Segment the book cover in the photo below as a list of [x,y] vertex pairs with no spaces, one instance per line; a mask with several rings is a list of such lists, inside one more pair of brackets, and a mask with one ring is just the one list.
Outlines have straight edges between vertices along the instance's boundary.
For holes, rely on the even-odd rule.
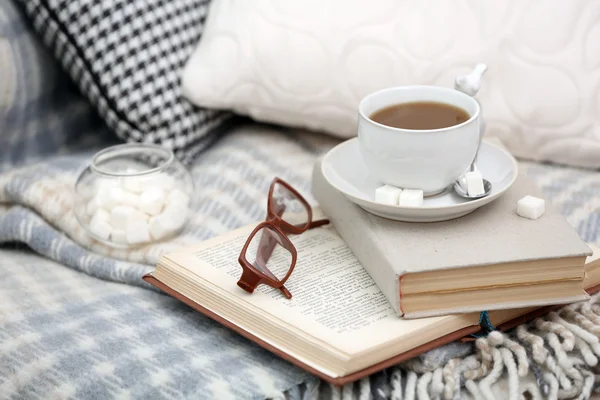
[[[590,249],[563,217],[546,200],[546,214],[537,220],[529,220],[516,215],[517,201],[525,195],[530,195],[543,198],[541,191],[525,176],[520,175],[512,187],[500,198],[470,214],[454,220],[432,223],[413,223],[394,221],[373,215],[353,203],[331,186],[324,178],[319,159],[313,169],[313,194],[316,199],[341,236],[382,291],[398,315],[403,315],[401,279],[411,273],[459,269],[534,261],[584,258],[592,253]],[[497,303],[495,309],[537,306],[553,304],[554,299],[536,304],[507,299],[508,303],[501,305]],[[463,309],[454,312],[467,312],[476,310]],[[573,298],[565,299],[562,303],[573,302]]]

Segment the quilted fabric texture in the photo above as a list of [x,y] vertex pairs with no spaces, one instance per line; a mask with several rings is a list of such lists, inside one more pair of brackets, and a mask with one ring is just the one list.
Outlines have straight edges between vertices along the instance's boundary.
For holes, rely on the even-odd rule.
[[524,158],[600,168],[600,2],[593,0],[511,0],[486,2],[471,0],[433,1],[377,0],[367,5],[359,1],[299,2],[216,0],[212,3],[202,40],[185,67],[182,81],[184,94],[196,104],[211,107],[229,108],[259,120],[322,130],[341,137],[356,135],[357,106],[361,98],[372,91],[391,86],[414,84],[430,84],[452,87],[456,75],[469,72],[478,61],[489,65],[479,97],[488,126],[487,134],[499,137],[515,155]]
[[160,144],[174,150],[177,156],[185,162],[209,144],[218,126],[229,118],[229,114],[212,110],[198,109],[180,95],[180,71],[200,37],[207,10],[208,0],[139,1],[117,0],[92,1],[88,0],[21,0],[36,29],[82,91],[96,107],[107,123],[122,140]]

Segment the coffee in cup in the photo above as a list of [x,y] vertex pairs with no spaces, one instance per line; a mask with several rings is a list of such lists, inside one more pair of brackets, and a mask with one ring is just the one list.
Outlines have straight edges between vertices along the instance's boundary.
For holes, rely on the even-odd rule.
[[365,97],[359,105],[358,137],[360,150],[368,169],[375,179],[382,183],[402,188],[423,190],[425,197],[442,192],[467,170],[475,156],[480,138],[480,108],[478,102],[472,97],[458,90],[433,86],[403,86],[380,90]]
[[381,124],[396,128],[418,130],[427,130],[444,128],[460,124],[468,120],[470,116],[468,112],[451,104],[446,103],[421,101],[419,102],[411,102],[396,104],[377,111],[369,116],[370,119]]

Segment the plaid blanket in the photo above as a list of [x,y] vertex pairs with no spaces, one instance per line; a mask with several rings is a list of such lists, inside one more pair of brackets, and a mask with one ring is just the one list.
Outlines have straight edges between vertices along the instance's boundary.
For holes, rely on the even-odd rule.
[[[264,218],[267,188],[273,176],[280,176],[299,189],[313,203],[309,178],[314,160],[337,142],[322,136],[256,125],[246,125],[235,129],[196,162],[191,171],[197,186],[197,208],[184,233],[171,242],[133,251],[111,249],[89,239],[77,225],[71,212],[72,187],[78,172],[89,160],[90,152],[55,158],[0,175],[0,242],[23,243],[36,252],[61,264],[23,259],[14,251],[0,264],[2,319],[0,355],[0,392],[23,398],[33,397],[42,386],[45,392],[64,389],[75,398],[89,398],[95,389],[111,398],[124,391],[135,397],[203,397],[208,398],[286,396],[294,399],[308,396],[353,398],[365,391],[376,398],[388,397],[395,381],[404,393],[416,393],[416,383],[430,371],[444,367],[453,360],[465,360],[477,350],[468,344],[454,344],[426,354],[410,364],[375,375],[357,384],[339,390],[324,384],[187,308],[147,288],[140,278],[164,251],[209,237]],[[600,191],[600,176],[597,172],[535,164],[521,164],[521,169],[536,181],[587,241],[600,245]],[[92,337],[94,345],[67,351],[67,343],[89,343]],[[61,306],[45,302],[45,298],[57,298]],[[69,290],[79,291],[79,297],[70,297]],[[125,370],[138,371],[125,375]],[[236,365],[233,377],[231,365]]]
[[86,101],[72,82],[32,30],[24,13],[13,1],[1,1],[0,6],[0,170],[58,154],[66,154],[93,146],[104,145],[109,142],[116,142],[116,137],[107,129],[90,104]]
[[133,398],[194,397],[211,398],[276,397],[301,383],[317,385],[316,379],[175,301],[148,288],[141,278],[164,251],[213,236],[264,217],[268,186],[273,176],[278,174],[311,198],[308,178],[314,158],[333,145],[334,141],[314,135],[297,136],[256,125],[242,127],[227,136],[195,165],[192,171],[197,188],[198,208],[183,234],[172,242],[130,252],[111,249],[89,239],[77,225],[71,210],[72,188],[78,172],[89,160],[90,152],[56,158],[0,174],[0,243],[21,243],[56,263],[11,251],[2,252],[0,266],[0,393],[19,398],[30,398],[42,392],[66,394],[76,398],[111,398],[128,392]]
[[229,398],[277,396],[286,389],[310,379],[308,375],[223,327],[202,316],[171,298],[154,292],[127,285],[103,282],[52,261],[17,250],[0,250],[0,398],[63,398],[86,399],[135,398]]

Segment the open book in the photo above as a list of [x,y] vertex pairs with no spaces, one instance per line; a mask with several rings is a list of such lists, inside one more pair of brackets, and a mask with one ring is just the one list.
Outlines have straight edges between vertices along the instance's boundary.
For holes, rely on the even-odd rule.
[[[307,231],[293,239],[298,252],[297,265],[286,286],[294,296],[289,301],[278,291],[262,284],[251,295],[236,285],[242,270],[236,259],[254,225],[250,225],[198,244],[167,254],[160,259],[155,270],[144,279],[162,290],[287,360],[332,383],[339,385],[355,380],[436,347],[478,331],[479,313],[474,313],[409,320],[399,318],[385,297],[332,226],[328,225]],[[495,326],[532,310],[527,309],[495,312],[490,313],[491,321]],[[600,283],[600,273],[595,273],[593,282],[586,282],[587,286]],[[600,262],[589,264],[600,271]]]

